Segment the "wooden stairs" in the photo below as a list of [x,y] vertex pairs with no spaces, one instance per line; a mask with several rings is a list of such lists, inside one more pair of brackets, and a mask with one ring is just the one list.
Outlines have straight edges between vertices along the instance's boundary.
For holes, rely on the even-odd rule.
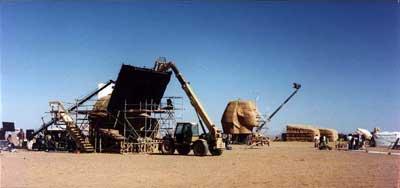
[[63,105],[60,101],[55,101],[50,103],[58,107],[57,114],[57,119],[58,119],[62,120],[65,124],[66,125],[66,129],[74,141],[75,141],[77,148],[80,152],[87,153],[94,152],[95,150],[93,146],[85,137],[82,133],[82,132],[76,125],[74,120],[73,119],[65,109]]

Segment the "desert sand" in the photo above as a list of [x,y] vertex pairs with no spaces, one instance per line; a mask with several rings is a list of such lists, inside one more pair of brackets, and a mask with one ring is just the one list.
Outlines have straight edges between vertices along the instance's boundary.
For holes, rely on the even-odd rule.
[[19,151],[15,153],[2,152],[0,156],[1,168],[1,187],[11,188],[16,187],[219,187],[353,187],[400,187],[400,155],[388,155],[359,152],[337,151],[319,151],[314,149],[312,143],[289,142],[273,142],[270,147],[258,147],[250,150],[247,146],[234,146],[234,150],[224,152],[222,156],[211,156],[203,157],[171,155],[145,154],[107,154],[99,153],[85,154],[37,152]]

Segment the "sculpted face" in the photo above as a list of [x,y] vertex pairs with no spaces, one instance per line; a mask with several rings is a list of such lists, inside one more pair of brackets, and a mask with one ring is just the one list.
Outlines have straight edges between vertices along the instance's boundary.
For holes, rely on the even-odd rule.
[[221,121],[225,133],[236,134],[250,134],[253,128],[259,126],[259,113],[254,102],[252,101],[237,100],[229,102],[226,108]]

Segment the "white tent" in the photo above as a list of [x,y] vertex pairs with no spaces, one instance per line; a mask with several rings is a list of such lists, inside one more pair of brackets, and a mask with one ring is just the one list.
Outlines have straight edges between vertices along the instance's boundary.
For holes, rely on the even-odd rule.
[[400,132],[379,132],[374,134],[374,138],[375,140],[376,146],[380,146],[387,147],[389,146],[396,141],[397,138],[400,138]]

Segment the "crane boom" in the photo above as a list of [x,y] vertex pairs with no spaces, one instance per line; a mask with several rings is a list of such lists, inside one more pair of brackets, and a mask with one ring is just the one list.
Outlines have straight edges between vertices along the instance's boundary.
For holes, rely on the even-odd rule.
[[210,133],[213,140],[217,140],[218,138],[222,139],[222,135],[221,131],[217,128],[210,118],[206,112],[204,108],[195,94],[193,90],[183,76],[176,66],[173,62],[167,62],[169,63],[164,62],[156,61],[154,69],[155,71],[164,72],[169,70],[170,68],[173,71],[175,76],[178,80],[189,99],[191,104],[194,108],[200,117],[203,121]]
[[292,92],[292,93],[279,107],[268,117],[266,121],[265,121],[258,127],[256,131],[258,132],[261,131],[265,124],[270,121],[279,110],[294,96],[298,91],[301,87],[301,85],[297,83],[293,83],[293,88],[296,90]]

